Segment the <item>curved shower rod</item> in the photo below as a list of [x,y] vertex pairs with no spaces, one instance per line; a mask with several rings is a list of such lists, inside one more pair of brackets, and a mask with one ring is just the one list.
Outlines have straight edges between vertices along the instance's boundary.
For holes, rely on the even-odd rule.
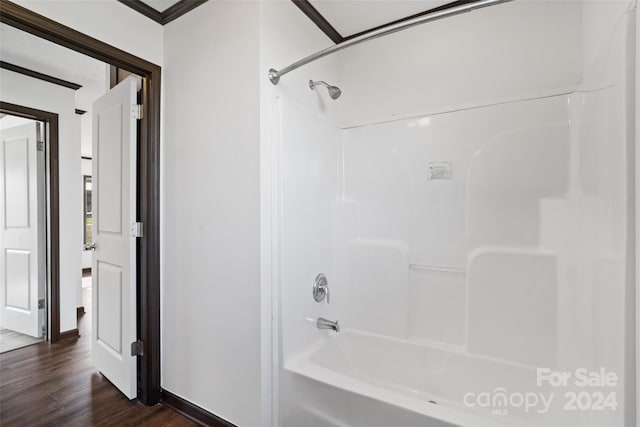
[[353,38],[320,51],[306,57],[280,70],[272,68],[268,71],[268,76],[272,84],[277,85],[282,76],[306,64],[334,53],[352,46],[415,26],[425,23],[460,14],[474,10],[499,4],[509,2],[514,0],[478,0],[480,1],[465,4],[421,16],[405,21],[389,25]]

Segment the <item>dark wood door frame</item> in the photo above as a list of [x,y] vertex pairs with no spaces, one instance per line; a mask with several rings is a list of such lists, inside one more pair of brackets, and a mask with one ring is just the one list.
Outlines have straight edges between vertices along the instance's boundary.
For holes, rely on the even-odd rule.
[[12,115],[46,123],[48,127],[48,149],[49,173],[47,178],[49,182],[49,201],[50,211],[48,225],[48,236],[47,249],[49,256],[49,267],[50,311],[50,321],[49,325],[50,341],[54,343],[60,340],[60,286],[59,263],[59,183],[58,164],[59,154],[58,143],[59,139],[58,130],[58,114],[0,101],[0,113]]
[[143,343],[143,355],[138,357],[138,397],[146,406],[158,403],[161,398],[160,373],[160,184],[160,103],[161,67],[15,4],[7,0],[0,0],[0,22],[4,23],[73,50],[134,73],[142,77],[142,102],[144,106],[144,113],[140,125],[140,140],[138,160],[138,185],[139,221],[144,222],[144,237],[139,240],[138,285],[138,337]]

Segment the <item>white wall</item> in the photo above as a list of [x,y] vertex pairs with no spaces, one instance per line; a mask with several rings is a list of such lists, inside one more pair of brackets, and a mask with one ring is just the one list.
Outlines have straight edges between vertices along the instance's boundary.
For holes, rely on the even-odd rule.
[[581,22],[582,10],[580,1],[540,1],[520,0],[494,6],[420,26],[358,45],[340,54],[344,89],[341,99],[341,119],[344,126],[349,126],[443,112],[554,93],[567,92],[575,88],[581,79],[582,67]]
[[16,0],[17,4],[111,45],[126,51],[161,66],[163,59],[163,47],[162,42],[163,26],[157,23],[121,3],[115,1],[93,0],[82,1],[72,0]]
[[259,179],[259,2],[211,1],[165,26],[164,43],[164,132],[162,192],[162,387],[238,425],[249,427],[260,425],[260,348]]
[[60,209],[60,328],[62,332],[76,328],[77,321],[76,316],[77,291],[81,285],[81,259],[78,246],[82,240],[81,229],[78,225],[82,223],[82,203],[80,159],[80,135],[79,122],[75,113],[75,94],[73,90],[4,70],[0,70],[0,95],[3,101],[59,114],[59,159]]

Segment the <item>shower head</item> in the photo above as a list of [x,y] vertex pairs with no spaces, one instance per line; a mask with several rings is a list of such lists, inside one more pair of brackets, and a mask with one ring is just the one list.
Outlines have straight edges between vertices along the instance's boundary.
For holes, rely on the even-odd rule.
[[316,86],[324,86],[328,89],[329,95],[334,100],[340,97],[341,93],[341,91],[338,87],[330,85],[323,81],[318,81],[314,82],[313,80],[309,80],[309,86],[311,90],[314,90]]

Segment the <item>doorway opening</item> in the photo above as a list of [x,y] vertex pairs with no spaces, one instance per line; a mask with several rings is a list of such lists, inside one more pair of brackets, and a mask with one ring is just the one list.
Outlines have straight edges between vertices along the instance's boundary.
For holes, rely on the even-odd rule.
[[45,158],[46,134],[45,123],[33,119],[2,113],[0,119],[0,225],[0,271],[4,272],[0,277],[0,354],[43,341],[47,338],[47,302],[46,221],[46,162]]
[[[144,105],[144,113],[137,125],[140,137],[135,170],[137,185],[137,220],[144,228],[144,235],[137,243],[137,304],[134,315],[137,319],[137,339],[134,344],[137,356],[137,396],[142,403],[149,405],[157,404],[161,399],[160,376],[160,287],[159,190],[160,145],[159,138],[160,116],[160,82],[161,68],[156,65],[44,17],[8,1],[2,0],[1,22],[135,74],[141,76],[140,104]],[[51,341],[59,340],[60,322],[56,324],[54,309],[60,306],[60,301],[55,301],[55,283],[60,284],[59,259],[54,259],[58,254],[60,241],[52,238],[50,261],[51,289]],[[54,216],[58,215],[59,207],[51,199],[51,238],[59,230],[54,221]],[[51,184],[58,176],[58,171],[51,168]],[[54,247],[54,241],[58,241],[58,248]]]

